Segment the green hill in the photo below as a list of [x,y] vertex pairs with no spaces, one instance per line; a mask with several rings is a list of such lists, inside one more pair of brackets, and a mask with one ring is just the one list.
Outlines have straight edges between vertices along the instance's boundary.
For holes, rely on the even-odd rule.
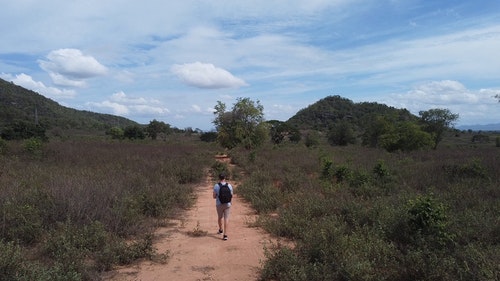
[[55,128],[97,131],[101,131],[114,126],[124,127],[130,125],[136,125],[137,123],[126,118],[108,114],[101,114],[88,111],[78,110],[62,106],[56,102],[41,95],[35,92],[16,85],[10,82],[0,79],[0,129],[19,122],[30,123],[32,124],[37,123],[47,129]]
[[355,103],[349,99],[338,96],[329,96],[299,111],[292,117],[285,122],[292,126],[304,130],[311,129],[321,131],[327,131],[338,122],[344,121],[353,125],[356,130],[363,131],[373,118],[380,115],[389,116],[396,120],[416,120],[416,116],[412,115],[407,109],[398,109],[386,105],[373,102],[367,102]]

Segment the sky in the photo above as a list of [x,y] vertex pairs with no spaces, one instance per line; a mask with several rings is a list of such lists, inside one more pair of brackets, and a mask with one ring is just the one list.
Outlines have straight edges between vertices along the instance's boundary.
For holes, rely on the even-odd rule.
[[286,121],[300,110],[328,96],[338,95],[356,102],[376,102],[407,109],[414,114],[434,108],[448,109],[459,116],[456,126],[500,123],[500,103],[494,96],[500,94],[500,0],[287,0],[185,0],[179,1],[149,0],[137,1],[115,0],[0,0],[0,78],[37,92],[67,107],[122,116],[143,124],[158,120],[181,129],[190,128],[208,131],[213,129],[214,108],[219,100],[229,109],[241,98],[248,98],[263,105],[266,120]]

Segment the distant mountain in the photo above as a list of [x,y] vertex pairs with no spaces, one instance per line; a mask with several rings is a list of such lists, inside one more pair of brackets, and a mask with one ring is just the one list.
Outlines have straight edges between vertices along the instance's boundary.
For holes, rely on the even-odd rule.
[[416,120],[417,117],[413,115],[406,109],[398,109],[386,105],[373,102],[366,102],[356,103],[346,98],[341,97],[337,95],[327,97],[299,111],[286,122],[292,126],[301,129],[312,129],[320,131],[328,131],[330,127],[341,121],[349,123],[359,130],[363,130],[373,119],[375,115],[381,115],[392,116],[392,119],[401,121],[408,120]]
[[500,131],[500,123],[496,123],[497,124],[474,125],[465,125],[457,126],[457,129],[462,130],[482,131]]
[[136,125],[137,123],[126,118],[108,114],[101,114],[88,111],[77,110],[59,105],[58,103],[35,92],[16,85],[10,82],[0,79],[0,128],[16,122],[37,122],[48,129],[56,127],[64,129],[103,130],[115,126],[124,127],[130,125]]

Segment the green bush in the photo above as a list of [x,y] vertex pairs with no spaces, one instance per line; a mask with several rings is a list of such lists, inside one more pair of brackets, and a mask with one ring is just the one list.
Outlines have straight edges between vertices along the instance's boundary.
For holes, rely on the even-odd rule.
[[444,165],[443,167],[445,171],[449,178],[453,180],[458,179],[471,178],[475,178],[486,179],[488,176],[486,169],[482,165],[478,159],[472,159],[469,163],[461,164],[456,164]]
[[21,248],[13,242],[5,242],[2,240],[0,240],[0,280],[16,280],[18,273],[22,271],[22,268],[24,259],[21,252]]
[[43,231],[43,219],[41,216],[40,211],[33,205],[28,203],[20,202],[6,201],[1,207],[3,218],[0,223],[1,229],[1,237],[9,241],[17,241],[26,244],[31,244],[37,242],[40,238]]
[[0,136],[0,155],[5,155],[8,151],[8,145],[7,141],[3,139]]
[[24,139],[23,147],[26,152],[30,155],[39,157],[42,156],[43,150],[43,142],[41,139],[37,138],[30,138],[25,140]]

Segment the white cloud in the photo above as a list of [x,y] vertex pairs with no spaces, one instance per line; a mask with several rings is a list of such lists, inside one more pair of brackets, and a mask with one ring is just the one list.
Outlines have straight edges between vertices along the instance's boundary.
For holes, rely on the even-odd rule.
[[55,84],[74,87],[81,87],[85,86],[85,79],[105,75],[108,71],[106,67],[101,64],[92,56],[84,55],[79,49],[59,49],[50,52],[46,58],[48,60],[39,60],[39,64],[42,69],[48,72]]
[[1,75],[3,79],[10,81],[17,85],[22,87],[39,93],[47,97],[52,98],[72,98],[76,96],[76,92],[72,90],[62,89],[47,86],[43,83],[35,80],[30,76],[26,74],[22,73],[15,76],[15,77],[9,74],[5,74]]
[[170,113],[170,109],[163,107],[159,101],[154,99],[148,99],[140,97],[138,98],[128,96],[122,91],[116,93],[111,95],[110,99],[100,102],[88,102],[87,105],[91,107],[95,107],[100,109],[104,111],[110,110],[112,114],[126,116],[162,116]]
[[406,93],[402,94],[393,94],[387,99],[382,99],[381,102],[399,108],[405,108],[416,115],[420,111],[435,108],[445,108],[450,110],[451,112],[459,114],[459,123],[464,124],[496,123],[499,119],[498,103],[493,96],[500,94],[500,90],[490,89],[470,90],[458,81],[446,80],[434,81],[418,85]]
[[123,116],[127,116],[130,112],[129,108],[125,105],[114,102],[108,101],[103,101],[101,102],[88,102],[87,105],[92,107],[96,107],[97,108],[102,109],[105,111],[111,110],[112,114]]
[[178,64],[171,66],[171,71],[186,84],[192,86],[199,88],[211,89],[234,88],[242,87],[247,85],[245,81],[232,75],[231,73],[221,68],[216,67],[212,64],[197,62],[180,65]]

